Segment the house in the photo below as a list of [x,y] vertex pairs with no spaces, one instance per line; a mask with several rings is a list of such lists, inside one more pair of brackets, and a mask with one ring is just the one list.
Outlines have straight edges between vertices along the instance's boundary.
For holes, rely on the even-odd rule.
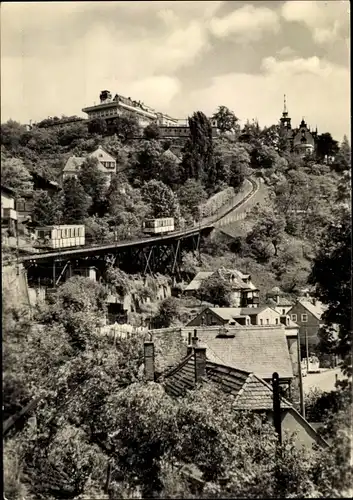
[[281,314],[282,315],[287,315],[289,311],[292,307],[293,305],[293,301],[283,296],[281,296],[281,290],[277,287],[276,287],[271,290],[271,292],[267,294],[267,298],[269,298],[271,307]]
[[5,186],[1,185],[1,225],[8,230],[13,233],[15,232],[15,227],[17,219],[17,213],[15,209],[15,194],[13,190]]
[[[252,371],[209,360],[208,346],[199,342],[198,337],[192,337],[192,344],[188,346],[187,354],[176,366],[166,371],[159,377],[155,377],[154,364],[154,341],[145,342],[145,376],[147,380],[155,380],[163,385],[167,394],[175,398],[182,397],[189,391],[205,386],[212,388],[222,397],[226,399],[232,398],[232,403],[235,410],[244,411],[251,411],[266,413],[268,419],[273,423],[273,390],[271,385]],[[295,443],[300,449],[303,445],[310,448],[314,445],[325,447],[329,446],[305,419],[298,412],[289,401],[281,396],[281,415],[282,431],[295,434]]]
[[299,328],[300,341],[302,354],[302,357],[306,357],[311,351],[315,350],[318,340],[318,333],[320,329],[324,324],[322,318],[325,308],[322,303],[313,299],[311,300],[305,297],[306,298],[300,298],[291,308],[288,313],[292,321],[298,324]]
[[[95,158],[99,161],[97,165],[99,170],[105,175],[107,185],[109,185],[114,174],[116,174],[116,159],[109,154],[100,146],[87,157],[89,158]],[[85,157],[79,157],[71,156],[67,161],[64,167],[62,174],[62,179],[64,180],[69,177],[76,177],[82,165],[86,159]]]
[[200,271],[187,286],[184,291],[184,294],[189,296],[197,293],[203,282],[212,276],[217,275],[230,283],[232,288],[230,299],[231,305],[234,307],[257,307],[259,303],[259,289],[252,283],[250,274],[245,274],[235,269],[228,269],[222,268],[215,271]]
[[245,326],[254,325],[264,326],[277,325],[281,325],[281,314],[269,306],[254,307],[231,307],[227,308],[223,307],[208,307],[201,312],[186,325],[189,326],[218,326],[233,325],[237,326],[241,325]]

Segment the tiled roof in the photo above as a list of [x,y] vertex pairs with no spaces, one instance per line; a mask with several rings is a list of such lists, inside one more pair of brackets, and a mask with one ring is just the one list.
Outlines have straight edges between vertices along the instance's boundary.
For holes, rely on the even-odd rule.
[[173,396],[180,396],[184,395],[187,390],[192,390],[195,386],[195,362],[194,355],[192,354],[183,359],[177,367],[171,370],[164,374],[165,380],[164,384],[167,392]]
[[[234,404],[234,409],[255,410],[272,410],[273,406],[273,391],[271,386],[254,374],[249,372],[207,361],[206,366],[206,381],[213,384],[224,392],[235,397]],[[164,383],[167,393],[172,396],[177,397],[185,395],[186,391],[191,390],[195,387],[195,360],[192,353],[180,363],[177,368],[164,374]],[[291,408],[291,404],[282,398],[281,404],[282,408]]]
[[197,273],[195,277],[193,279],[185,289],[185,291],[190,290],[188,291],[198,290],[200,287],[203,281],[213,275],[214,273],[213,271],[209,272],[202,271],[198,273]]
[[299,299],[299,303],[309,311],[316,318],[320,320],[325,310],[324,306],[321,302],[317,301],[315,305],[311,302],[305,299]]
[[69,157],[69,158],[67,161],[63,171],[66,172],[77,172],[85,160],[85,158],[83,157],[79,157],[71,156],[73,157]]
[[239,328],[229,329],[229,333],[233,333],[235,337],[217,338],[219,332],[205,328],[197,328],[197,335],[200,340],[207,345],[207,356],[208,360],[228,366],[254,373],[261,378],[268,379],[272,377],[273,372],[278,372],[280,378],[292,378],[293,374],[291,361],[288,349],[284,327],[265,327],[261,326],[252,328]]

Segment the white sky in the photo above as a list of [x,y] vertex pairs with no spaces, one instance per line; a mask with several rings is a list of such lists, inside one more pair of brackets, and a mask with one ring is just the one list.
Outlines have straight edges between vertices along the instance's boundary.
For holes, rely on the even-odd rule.
[[262,126],[277,122],[281,114],[285,92],[293,126],[297,126],[303,115],[311,126],[318,126],[319,133],[329,131],[338,140],[350,132],[349,1],[316,1],[287,1],[230,2],[215,1],[103,2],[2,2],[1,10],[1,122],[10,118],[26,123],[61,114],[84,116],[80,109],[99,100],[99,92],[104,89],[140,100],[160,111],[182,118],[198,110],[211,115],[219,105],[227,105],[242,120],[257,118]]

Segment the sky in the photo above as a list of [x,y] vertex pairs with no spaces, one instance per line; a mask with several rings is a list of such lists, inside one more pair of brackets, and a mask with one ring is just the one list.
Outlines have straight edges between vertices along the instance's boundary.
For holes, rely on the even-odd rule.
[[12,119],[25,123],[35,122],[50,116],[72,115],[85,116],[81,108],[99,102],[99,91],[106,90],[142,101],[157,110],[182,119],[197,111],[202,111],[210,117],[221,104],[230,108],[241,121],[257,119],[262,127],[279,122],[283,107],[283,94],[287,95],[287,105],[293,126],[298,126],[303,116],[311,127],[318,126],[318,133],[329,132],[340,142],[345,134],[350,135],[350,44],[349,1],[262,1],[185,1],[77,2],[1,2],[1,122]]

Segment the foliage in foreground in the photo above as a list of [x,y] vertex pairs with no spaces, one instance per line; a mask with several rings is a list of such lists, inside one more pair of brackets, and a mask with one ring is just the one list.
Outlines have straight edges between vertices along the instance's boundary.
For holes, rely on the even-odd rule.
[[[53,306],[58,309],[56,319],[42,328],[21,320],[9,309],[4,310],[4,393],[6,410],[11,413],[39,394],[43,396],[34,412],[34,421],[23,422],[12,430],[5,441],[5,494],[12,498],[59,498],[111,498],[123,497],[158,498],[208,498],[277,497],[298,498],[318,496],[337,496],[350,480],[347,457],[348,441],[340,435],[344,418],[339,414],[331,432],[333,448],[311,452],[295,448],[291,437],[286,435],[280,458],[276,449],[276,435],[272,425],[261,416],[234,411],[232,398],[216,391],[212,386],[204,386],[179,400],[171,399],[160,384],[143,382],[143,341],[137,336],[122,340],[96,336],[93,328],[79,350],[75,345],[75,335],[59,310],[65,311],[68,305],[79,316],[99,313],[100,290],[90,290],[86,297],[76,302],[74,291],[80,281],[61,291]],[[105,488],[109,470],[109,486]],[[191,476],[198,477],[197,486]]]

